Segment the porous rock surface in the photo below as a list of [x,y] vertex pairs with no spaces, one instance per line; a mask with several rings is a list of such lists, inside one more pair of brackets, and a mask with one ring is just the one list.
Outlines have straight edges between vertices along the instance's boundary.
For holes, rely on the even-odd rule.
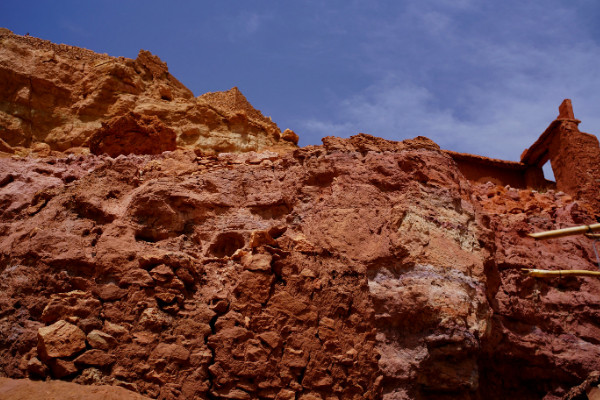
[[[193,98],[157,58],[143,51],[136,60],[119,59],[0,31],[0,84],[14,89],[1,92],[0,107],[0,330],[0,377],[46,379],[51,383],[0,379],[0,398],[44,398],[40,391],[83,397],[98,393],[124,398],[329,400],[356,399],[559,399],[593,391],[600,365],[600,281],[582,277],[542,279],[523,276],[521,268],[564,269],[597,269],[591,240],[578,236],[535,242],[526,233],[594,222],[595,207],[580,198],[551,190],[541,192],[467,180],[451,155],[423,136],[397,143],[362,134],[346,139],[325,137],[322,145],[297,149],[295,132],[280,132],[235,90]],[[185,134],[191,125],[202,134]]]
[[[9,30],[0,28],[0,127],[0,152],[25,153],[47,144],[49,150],[59,151],[90,146],[90,139],[108,123],[110,127],[125,123],[122,118],[132,112],[144,118],[156,118],[152,125],[169,131],[169,146],[174,131],[177,147],[193,149],[198,152],[247,151],[270,149],[283,150],[295,148],[298,138],[292,131],[287,130],[282,134],[276,124],[252,107],[241,92],[235,87],[225,92],[208,93],[197,97],[168,72],[167,65],[156,56],[142,49],[135,60],[122,57],[114,57],[67,45],[59,45],[37,38],[12,34]],[[125,151],[138,154],[148,147],[142,143],[140,150],[133,140]]]
[[[600,287],[592,278],[565,278],[553,282],[522,276],[520,267],[595,268],[591,244],[578,236],[539,243],[525,236],[527,232],[590,222],[584,207],[567,195],[471,184],[460,175],[452,158],[425,137],[396,143],[361,134],[350,139],[324,138],[324,146],[312,146],[284,155],[269,152],[204,156],[181,150],[160,155],[126,156],[69,155],[61,158],[3,158],[0,163],[0,372],[8,377],[63,378],[79,383],[120,385],[152,398],[266,399],[559,398],[600,366],[598,315]],[[85,350],[46,357],[39,353],[39,333],[57,324],[68,324],[86,333]]]

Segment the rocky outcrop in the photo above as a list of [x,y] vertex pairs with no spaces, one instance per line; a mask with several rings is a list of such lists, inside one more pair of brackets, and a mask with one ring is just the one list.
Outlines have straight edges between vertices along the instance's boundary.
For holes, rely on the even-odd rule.
[[[297,134],[279,128],[251,106],[237,89],[195,97],[168,73],[165,63],[143,50],[135,61],[0,32],[0,128],[0,376],[50,380],[46,383],[0,379],[0,398],[112,398],[325,400],[358,399],[543,399],[575,398],[595,393],[600,367],[600,281],[587,277],[534,278],[521,274],[521,268],[597,269],[592,241],[582,236],[535,242],[526,233],[594,222],[597,214],[597,142],[577,130],[569,101],[562,104],[559,117],[517,163],[444,151],[424,136],[397,143],[362,134],[346,139],[325,137],[322,145],[296,149]],[[556,187],[541,176],[541,166],[548,158],[559,173]]]
[[[361,134],[350,139],[324,138],[324,146],[310,146],[285,155],[270,152],[197,156],[194,152],[181,150],[155,155],[123,155],[115,159],[102,155],[72,155],[58,159],[12,158],[0,162],[0,202],[4,205],[0,219],[0,372],[9,377],[68,379],[78,383],[119,385],[153,398],[289,399],[559,398],[600,367],[597,313],[600,284],[589,277],[546,281],[521,275],[520,267],[596,269],[590,241],[576,237],[535,243],[526,232],[591,221],[590,213],[569,195],[551,191],[544,193],[473,183],[463,177],[453,159],[425,137],[396,143]],[[76,340],[84,346],[46,355],[40,349],[46,333],[61,324],[81,331]]]
[[[54,44],[40,39],[15,35],[3,28],[0,35],[0,151],[11,153],[17,151],[26,155],[37,144],[46,143],[52,151],[64,151],[74,148],[90,146],[90,141],[108,133],[132,112],[147,118],[157,118],[162,125],[158,132],[166,131],[165,141],[169,143],[168,147],[160,146],[151,153],[173,148],[171,134],[175,133],[177,147],[191,149],[201,152],[219,152],[256,151],[270,148],[279,151],[296,148],[297,138],[290,134],[282,135],[276,124],[252,107],[237,88],[224,92],[211,93],[195,98],[192,93],[168,72],[167,65],[156,56],[142,49],[135,60],[110,56],[71,46]],[[107,121],[109,128],[103,126]]]

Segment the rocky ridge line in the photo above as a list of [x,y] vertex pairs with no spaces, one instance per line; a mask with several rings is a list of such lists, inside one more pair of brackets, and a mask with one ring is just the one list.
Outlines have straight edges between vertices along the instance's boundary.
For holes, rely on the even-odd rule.
[[[37,38],[15,35],[3,28],[0,32],[0,137],[0,152],[27,154],[32,150],[46,154],[52,151],[86,152],[80,147],[87,147],[99,130],[131,112],[138,120],[144,117],[157,117],[151,130],[171,129],[175,134],[176,147],[211,153],[266,150],[285,151],[296,147],[298,137],[290,130],[281,132],[275,123],[251,106],[241,92],[235,87],[225,92],[210,93],[195,98],[192,93],[168,72],[167,64],[149,52],[142,49],[135,60],[110,56],[71,46],[59,45]],[[129,131],[142,138],[149,135],[145,129]],[[134,140],[125,151],[139,153]]]

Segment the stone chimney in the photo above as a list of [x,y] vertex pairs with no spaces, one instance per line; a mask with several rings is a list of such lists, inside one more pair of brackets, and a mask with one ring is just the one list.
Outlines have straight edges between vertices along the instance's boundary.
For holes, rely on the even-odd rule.
[[556,179],[557,189],[569,194],[586,204],[587,208],[596,216],[600,216],[600,145],[596,136],[579,131],[578,126],[580,121],[575,118],[570,98],[565,99],[559,107],[559,115],[533,145],[522,154],[521,162],[536,167],[542,167],[549,159]]

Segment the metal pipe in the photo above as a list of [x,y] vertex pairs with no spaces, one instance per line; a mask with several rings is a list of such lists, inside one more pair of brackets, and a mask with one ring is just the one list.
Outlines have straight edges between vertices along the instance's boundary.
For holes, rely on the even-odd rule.
[[529,269],[522,269],[523,273],[529,276],[536,277],[551,277],[574,276],[585,276],[596,277],[600,278],[600,271],[578,270],[551,270]]
[[528,236],[532,237],[537,240],[562,237],[572,235],[588,233],[596,232],[600,231],[600,223],[595,224],[579,226],[542,232],[528,234]]

